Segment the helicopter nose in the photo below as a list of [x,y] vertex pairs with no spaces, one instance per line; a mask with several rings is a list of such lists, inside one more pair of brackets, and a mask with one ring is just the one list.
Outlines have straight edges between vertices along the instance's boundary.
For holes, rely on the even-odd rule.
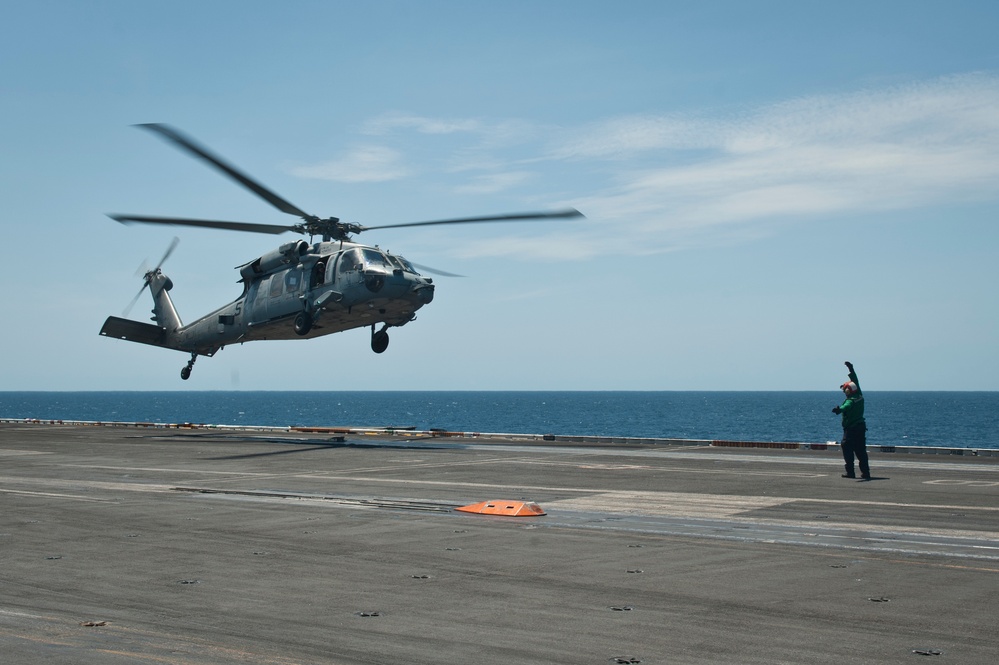
[[434,293],[434,285],[430,284],[423,284],[414,287],[413,291],[420,301],[424,304],[428,304],[433,301]]

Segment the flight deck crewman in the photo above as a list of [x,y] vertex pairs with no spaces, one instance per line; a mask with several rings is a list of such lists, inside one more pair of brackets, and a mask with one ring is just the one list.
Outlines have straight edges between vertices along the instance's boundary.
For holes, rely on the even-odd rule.
[[857,375],[851,362],[847,361],[845,364],[849,371],[849,380],[840,386],[846,397],[842,404],[833,408],[833,413],[840,414],[842,418],[843,436],[841,446],[845,464],[845,472],[842,477],[855,478],[854,461],[855,456],[859,464],[862,479],[871,480],[868,457],[866,449],[866,422],[864,416],[864,400]]

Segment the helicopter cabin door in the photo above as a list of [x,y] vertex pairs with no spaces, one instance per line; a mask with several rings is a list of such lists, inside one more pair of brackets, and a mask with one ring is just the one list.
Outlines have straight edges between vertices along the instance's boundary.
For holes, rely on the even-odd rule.
[[255,310],[258,320],[272,320],[299,313],[302,308],[301,296],[305,287],[302,269],[290,268],[285,270],[277,272],[262,280],[257,293],[257,304]]

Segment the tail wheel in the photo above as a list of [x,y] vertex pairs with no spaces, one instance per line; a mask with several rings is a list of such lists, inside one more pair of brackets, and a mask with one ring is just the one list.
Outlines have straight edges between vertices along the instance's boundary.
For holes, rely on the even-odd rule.
[[181,378],[184,380],[188,380],[191,375],[194,364],[198,356],[197,352],[192,352],[191,357],[187,364],[181,371]]

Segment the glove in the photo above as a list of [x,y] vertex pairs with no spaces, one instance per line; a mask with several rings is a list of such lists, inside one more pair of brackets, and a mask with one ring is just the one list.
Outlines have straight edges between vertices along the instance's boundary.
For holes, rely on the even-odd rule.
[[835,406],[834,408],[833,406],[832,412],[835,414],[840,414],[842,411],[843,410],[839,407],[841,406]]
[[846,367],[851,371],[849,372],[853,372],[853,366],[851,362],[847,361],[845,363]]

